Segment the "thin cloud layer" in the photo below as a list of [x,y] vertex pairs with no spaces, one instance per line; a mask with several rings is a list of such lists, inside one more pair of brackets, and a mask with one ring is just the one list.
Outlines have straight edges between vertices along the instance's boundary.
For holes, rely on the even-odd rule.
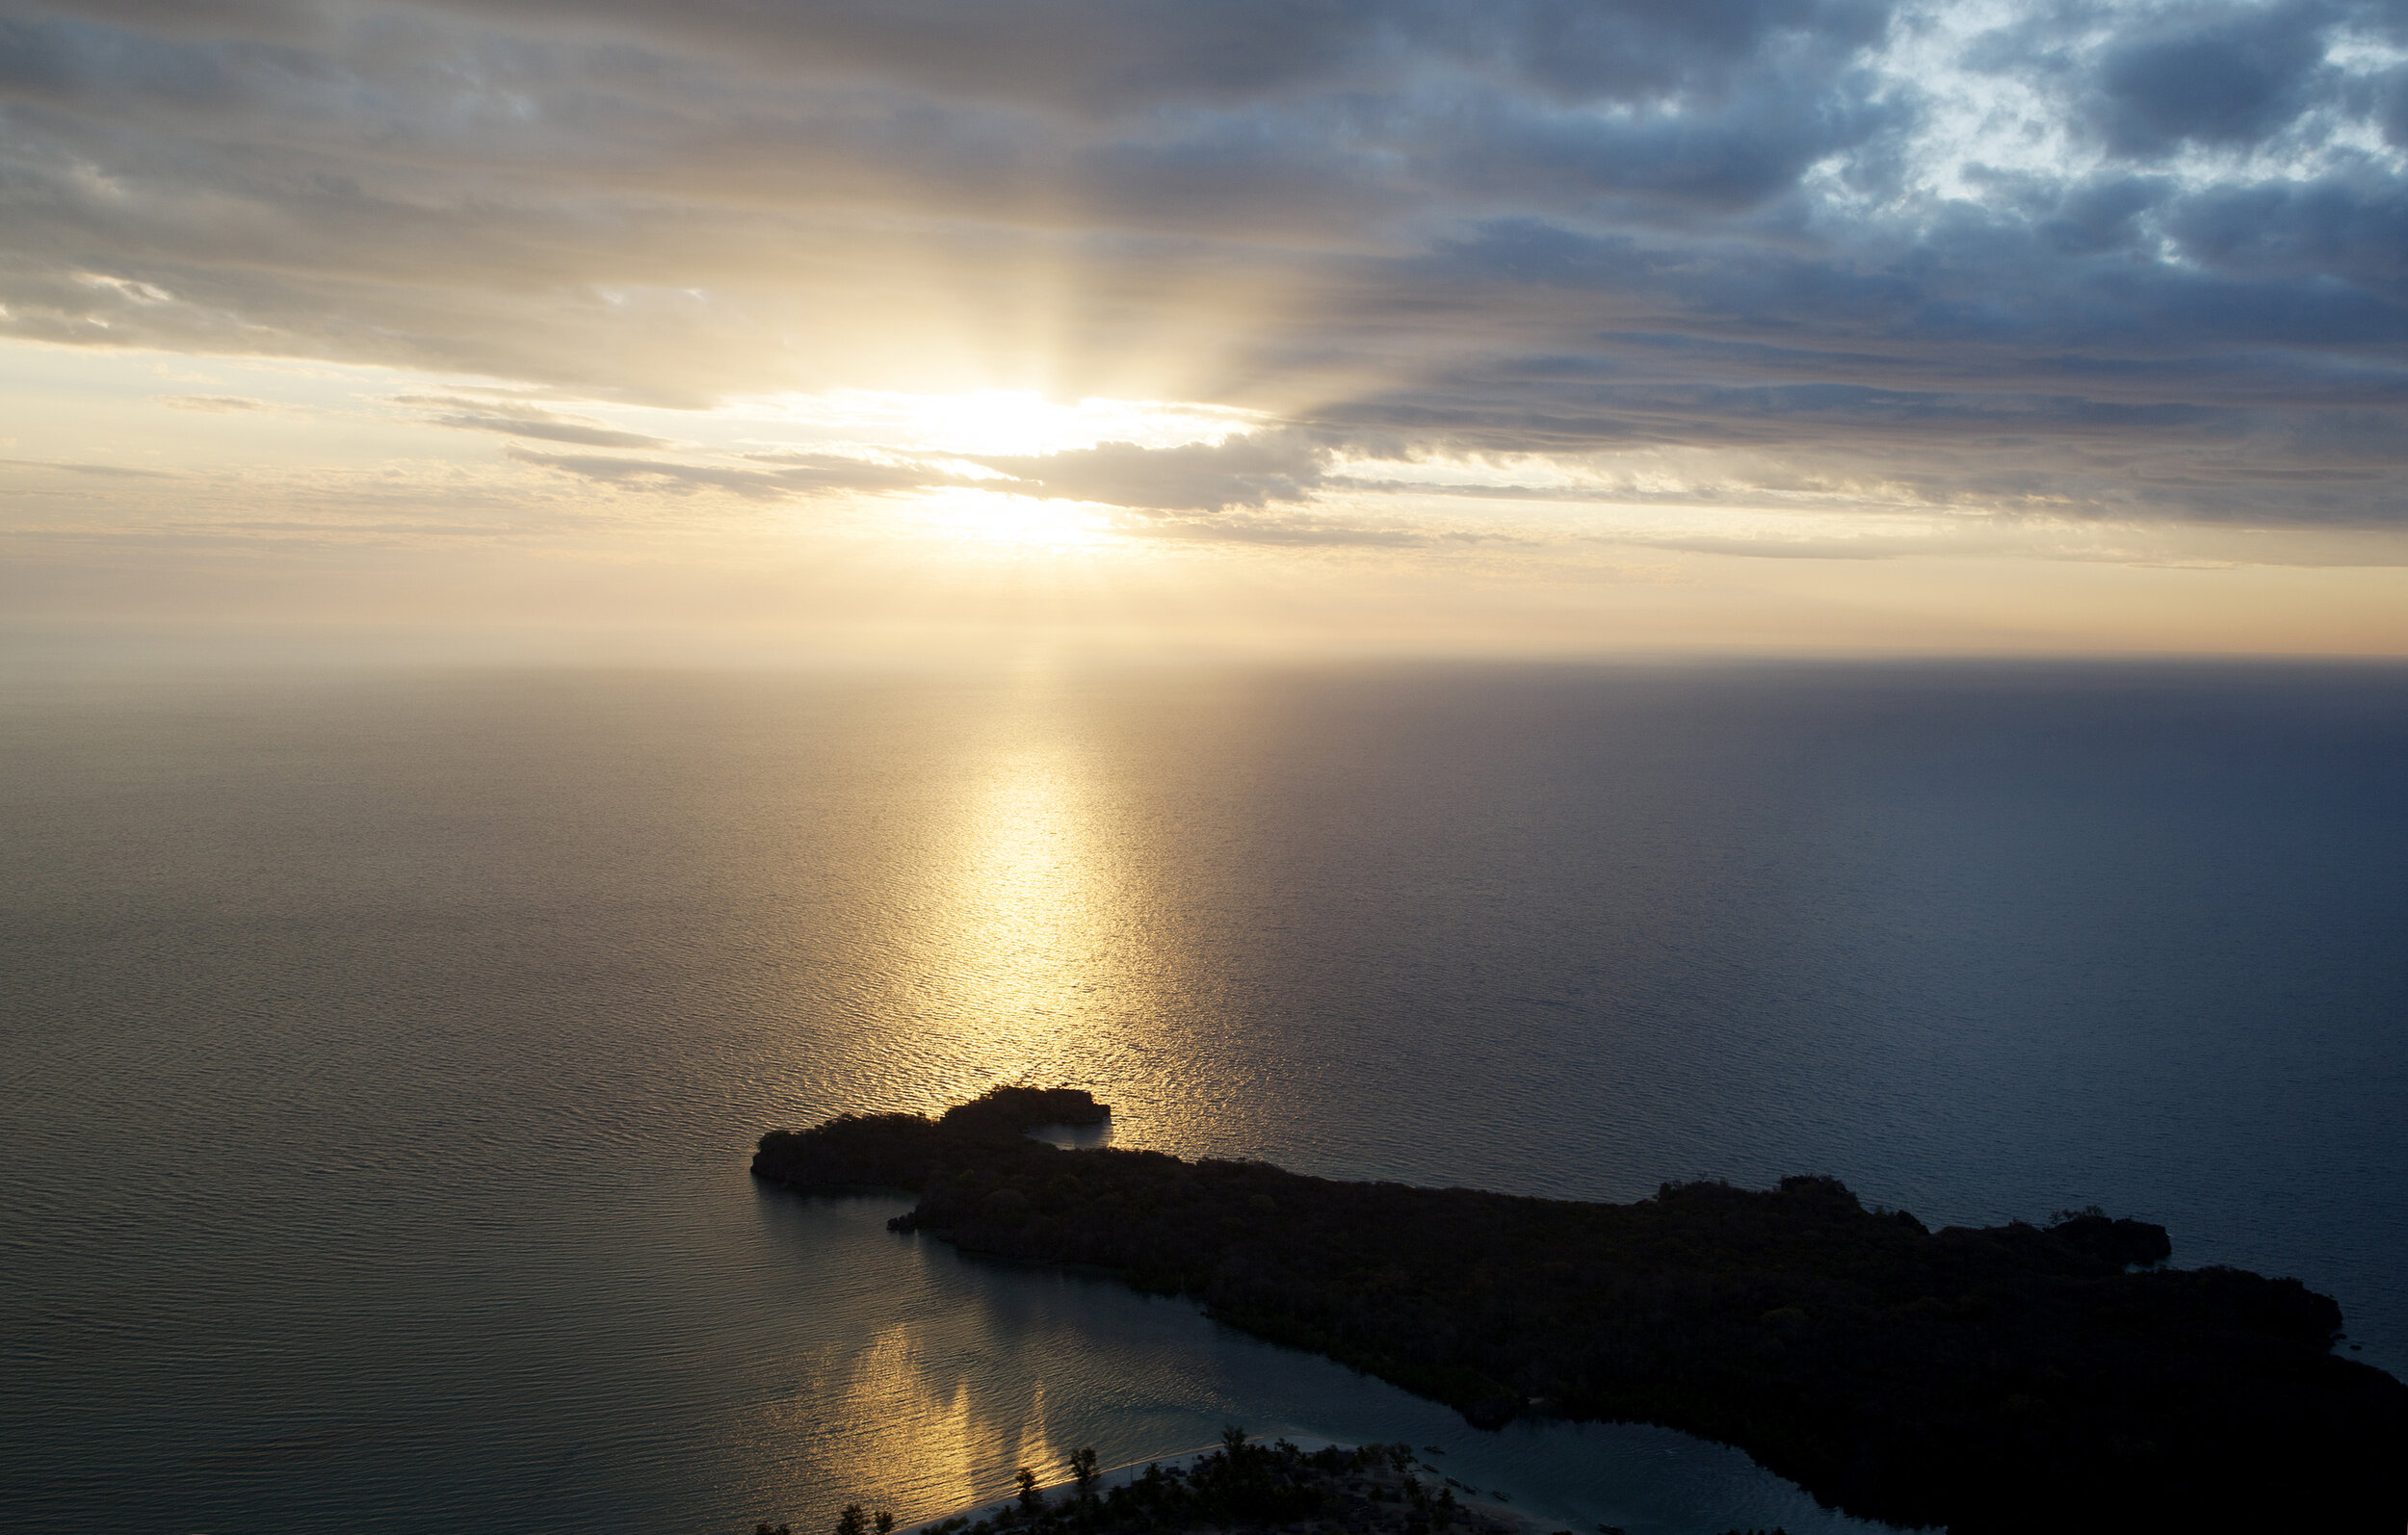
[[[682,406],[789,390],[1012,388],[1244,407],[1273,424],[1222,441],[879,463],[845,455],[708,464],[656,456],[669,439],[484,395],[411,405],[434,425],[597,453],[508,450],[524,462],[624,488],[720,491],[756,500],[964,486],[1123,507],[1163,532],[1220,525],[1264,543],[1348,526],[1306,509],[1326,496],[1410,484],[1426,460],[1544,458],[1629,499],[1843,498],[2022,515],[2383,529],[2408,517],[2408,20],[2396,6],[2304,0],[2240,5],[1748,0],[1009,3],[294,0],[0,0],[0,333],[66,345],[321,358],[528,382],[556,397]],[[1559,499],[1582,492],[1508,475],[1486,493]]]
[[[773,453],[749,455],[743,468],[667,459],[552,455],[512,447],[510,457],[604,483],[682,493],[709,486],[762,500],[844,494],[870,495],[950,488],[974,488],[1040,500],[1085,502],[1152,512],[1217,512],[1304,501],[1322,482],[1329,452],[1286,433],[1262,433],[1155,450],[1121,441],[1039,455],[903,456],[885,462],[838,454]],[[541,437],[541,422],[495,421],[490,429]],[[630,433],[595,432],[594,437],[635,437],[627,446],[662,446]],[[438,425],[465,424],[439,416]]]
[[1219,511],[1234,507],[1259,509],[1274,502],[1300,502],[1322,483],[1329,451],[1292,431],[1235,435],[1217,444],[1198,443],[1150,450],[1129,442],[1106,442],[1094,448],[1031,456],[984,456],[976,461],[1011,478],[999,488],[1038,498],[1089,502],[1161,511]]
[[460,429],[484,431],[524,438],[594,447],[624,449],[661,449],[671,445],[667,439],[613,429],[588,419],[523,404],[497,406],[487,402],[440,396],[399,396],[394,403],[429,408],[425,419],[432,425]]

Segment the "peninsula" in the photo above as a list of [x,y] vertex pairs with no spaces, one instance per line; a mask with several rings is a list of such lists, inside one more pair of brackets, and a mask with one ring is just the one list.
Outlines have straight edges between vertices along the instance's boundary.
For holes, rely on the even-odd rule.
[[1112,1149],[1066,1152],[1027,1137],[1040,1124],[1100,1124],[1110,1111],[1083,1090],[1001,1088],[939,1116],[846,1114],[807,1130],[763,1135],[751,1165],[755,1176],[812,1193],[898,1188],[919,1199],[896,1223],[983,1253],[1112,1268],[1139,1289],[1194,1296],[1217,1318],[1269,1340],[1320,1353],[1456,1408],[1476,1426],[1495,1428],[1520,1415],[1654,1422],[1738,1446],[1832,1506],[1898,1524],[1946,1524],[1957,1535],[2152,1528],[2396,1532],[2408,1519],[2408,1386],[2334,1353],[2340,1309],[2298,1283],[2225,1268],[2170,1270],[2163,1228],[2090,1210],[2039,1225],[1928,1230],[1909,1213],[1869,1210],[1836,1179],[1798,1176],[1762,1192],[1710,1183],[1665,1184],[1655,1197],[1621,1206],[1309,1178],[1269,1165]]

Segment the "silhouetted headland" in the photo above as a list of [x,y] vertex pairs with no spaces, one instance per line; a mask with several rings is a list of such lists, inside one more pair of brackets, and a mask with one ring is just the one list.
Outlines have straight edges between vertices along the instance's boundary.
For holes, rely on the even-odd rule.
[[2408,1386],[2331,1351],[2343,1324],[2338,1305],[2296,1282],[2220,1267],[2171,1271],[2164,1229],[2090,1210],[2038,1225],[1928,1230],[1909,1213],[1870,1211],[1836,1179],[1798,1176],[1762,1192],[1714,1183],[1665,1184],[1654,1198],[1621,1206],[1309,1178],[1268,1165],[1112,1149],[1066,1153],[1025,1136],[1039,1124],[1102,1122],[1109,1110],[1077,1089],[1000,1088],[942,1115],[844,1115],[808,1130],[765,1134],[751,1165],[756,1176],[813,1192],[890,1186],[920,1196],[896,1228],[928,1231],[976,1252],[1112,1267],[1139,1289],[1196,1296],[1215,1317],[1267,1339],[1322,1354],[1457,1408],[1473,1425],[1494,1428],[1520,1415],[1659,1423],[1736,1445],[1832,1506],[1902,1524],[1947,1524],[1958,1535],[2035,1529],[2398,1530],[2408,1516]]

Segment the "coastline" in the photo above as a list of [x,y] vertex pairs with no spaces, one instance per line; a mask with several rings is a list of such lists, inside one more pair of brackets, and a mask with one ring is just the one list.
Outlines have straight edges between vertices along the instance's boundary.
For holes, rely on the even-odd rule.
[[[1108,1496],[1114,1489],[1130,1487],[1153,1470],[1186,1474],[1224,1452],[1225,1446],[1217,1444],[1126,1462],[1097,1470],[1092,1486],[1097,1496]],[[1463,1496],[1456,1505],[1469,1535],[1545,1535],[1542,1522],[1520,1510],[1482,1498]],[[934,1518],[896,1526],[895,1535],[926,1535],[1010,1518],[1020,1509],[1017,1496],[1008,1495],[960,1506]],[[1323,1449],[1358,1453],[1364,1445],[1321,1437],[1277,1435],[1268,1439],[1250,1435],[1244,1442],[1249,1449],[1293,1449],[1308,1457]],[[1407,1472],[1394,1470],[1363,1470],[1349,1474],[1387,1490],[1400,1486]],[[1453,1488],[1461,1485],[1417,1454],[1412,1467]],[[1051,1503],[1072,1489],[1073,1483],[1066,1479],[1040,1485],[1038,1490]],[[1573,1535],[1559,1528],[1551,1535]]]
[[1800,1175],[1760,1191],[1711,1183],[1662,1185],[1656,1198],[1616,1205],[1310,1178],[1260,1162],[1196,1160],[1115,1148],[1067,1153],[1023,1133],[1040,1122],[1101,1120],[1110,1110],[1078,1089],[1003,1088],[932,1120],[911,1114],[851,1115],[761,1138],[753,1175],[808,1192],[869,1184],[919,1189],[919,1202],[889,1228],[929,1233],[970,1252],[1112,1270],[1135,1290],[1197,1299],[1216,1321],[1353,1367],[1454,1409],[1477,1430],[1527,1417],[1657,1424],[1735,1447],[1834,1509],[1885,1523],[2002,1535],[2036,1527],[2105,1532],[2190,1520],[2395,1534],[2408,1504],[2408,1471],[2390,1453],[2408,1431],[2408,1386],[2334,1353],[2340,1308],[2299,1283],[2228,1268],[2168,1269],[2165,1230],[2094,1210],[2062,1213],[2050,1224],[1931,1230],[1906,1212],[1867,1209],[1837,1179]]

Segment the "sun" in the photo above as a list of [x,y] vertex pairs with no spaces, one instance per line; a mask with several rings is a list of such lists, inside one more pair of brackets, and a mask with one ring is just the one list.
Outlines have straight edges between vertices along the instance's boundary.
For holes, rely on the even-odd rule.
[[1075,549],[1099,547],[1116,536],[1107,512],[1094,505],[1043,499],[970,487],[938,491],[921,503],[932,530],[963,541],[1028,549]]

